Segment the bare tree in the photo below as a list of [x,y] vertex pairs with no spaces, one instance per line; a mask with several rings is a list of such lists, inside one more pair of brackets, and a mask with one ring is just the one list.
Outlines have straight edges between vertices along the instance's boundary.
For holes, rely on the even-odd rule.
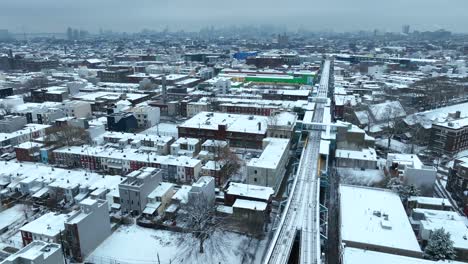
[[90,139],[89,135],[85,129],[75,126],[66,125],[62,126],[55,126],[47,130],[45,138],[45,144],[48,146],[54,145],[57,146],[78,146],[89,143]]
[[390,149],[391,145],[391,141],[394,136],[400,133],[403,129],[403,123],[399,117],[399,112],[394,108],[390,105],[388,105],[383,109],[384,113],[380,113],[381,119],[384,123],[385,124],[384,133],[386,134],[388,142],[387,143],[387,149]]
[[367,121],[367,131],[365,132],[370,133],[371,131],[371,127],[373,123],[373,121],[372,116],[370,111],[366,110],[365,109],[364,113],[366,117]]
[[[234,174],[240,169],[241,165],[241,161],[237,155],[231,151],[229,147],[224,145],[220,142],[216,141],[213,150],[214,151],[213,156],[213,160],[215,164],[215,175],[213,175],[218,182],[218,184],[222,184],[223,182]],[[218,167],[222,168],[218,171],[217,169]]]
[[412,154],[414,154],[415,149],[415,145],[417,145],[423,143],[427,143],[428,138],[428,134],[424,127],[421,125],[417,123],[412,126],[410,126],[410,131],[409,131],[411,135],[410,141],[411,145],[410,152]]
[[204,253],[204,245],[205,241],[217,231],[221,230],[221,226],[224,221],[222,221],[223,217],[217,214],[214,202],[210,200],[207,196],[201,194],[195,197],[191,197],[191,200],[187,204],[182,207],[181,215],[184,217],[187,224],[187,231],[191,233],[198,240],[199,244],[199,253]]

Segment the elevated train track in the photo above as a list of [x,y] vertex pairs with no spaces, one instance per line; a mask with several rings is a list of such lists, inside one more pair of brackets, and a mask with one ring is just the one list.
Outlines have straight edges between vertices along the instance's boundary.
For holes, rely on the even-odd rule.
[[284,264],[288,262],[295,239],[299,233],[300,242],[299,260],[301,264],[321,264],[320,225],[320,151],[321,138],[325,128],[324,117],[329,113],[325,113],[325,109],[327,109],[330,74],[332,63],[330,60],[326,60],[323,64],[320,82],[316,96],[310,99],[315,102],[315,108],[307,140],[303,149],[296,176],[293,182],[292,188],[285,207],[282,213],[281,219],[265,255],[263,264]]

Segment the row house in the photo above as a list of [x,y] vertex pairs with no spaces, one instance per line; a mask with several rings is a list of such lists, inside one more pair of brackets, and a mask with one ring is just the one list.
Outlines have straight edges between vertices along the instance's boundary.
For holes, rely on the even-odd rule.
[[[170,146],[174,139],[169,136],[149,135],[129,133],[117,132],[105,132],[99,139],[94,141],[97,144],[102,143],[102,145],[111,144],[121,149],[123,149],[129,146],[134,149],[138,149],[143,151],[154,152],[158,153],[160,155],[165,155],[169,154],[170,150]],[[102,142],[98,142],[102,140]]]
[[46,133],[46,130],[50,127],[49,125],[35,124],[27,124],[23,129],[10,133],[0,133],[0,147],[10,146],[14,146],[22,143],[30,141],[35,138],[44,137]]
[[107,172],[105,173],[124,175],[144,167],[163,168],[163,179],[175,182],[192,182],[199,178],[201,170],[202,164],[200,160],[185,156],[162,156],[155,153],[148,152],[146,153],[138,150],[130,149],[122,150],[110,148],[100,147],[82,146],[84,147],[67,147],[58,149],[53,152],[56,163],[66,167],[78,167]]
[[220,106],[221,111],[226,113],[245,114],[254,115],[269,116],[274,112],[278,110],[278,106],[269,105],[271,106],[265,105],[241,104],[238,104],[226,103],[224,104],[220,104],[219,108]]

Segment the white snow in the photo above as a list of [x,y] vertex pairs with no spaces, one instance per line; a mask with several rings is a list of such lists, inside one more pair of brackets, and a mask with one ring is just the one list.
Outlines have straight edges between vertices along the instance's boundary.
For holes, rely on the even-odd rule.
[[379,170],[369,169],[364,170],[347,168],[337,168],[337,172],[339,173],[342,183],[354,185],[372,186],[384,180],[384,175],[383,171]]
[[[390,150],[395,152],[402,153],[409,153],[411,150],[411,145],[409,144],[404,143],[394,139],[391,139],[390,146]],[[383,138],[381,139],[377,139],[376,141],[376,145],[381,146],[379,147],[387,148],[388,144],[388,140],[387,138]],[[418,153],[426,148],[427,147],[423,147],[415,145],[414,148],[414,153]]]
[[240,196],[258,199],[268,201],[273,194],[274,192],[273,188],[269,187],[259,186],[240,183],[231,182],[229,186],[226,191],[227,194],[231,195]]
[[381,122],[379,121],[384,121],[388,118],[393,119],[393,118],[402,117],[406,116],[406,113],[399,101],[393,101],[389,102],[386,102],[369,106],[369,109],[371,112],[376,121]]
[[348,247],[344,249],[343,264],[376,264],[374,263],[383,264],[441,264],[446,263],[456,264],[460,264],[463,262],[451,261],[441,261],[437,262],[418,258],[414,258],[403,256],[372,251],[353,248]]
[[20,204],[19,204],[0,212],[0,230],[2,230],[7,227],[13,224],[19,220],[23,219],[25,214],[23,210],[25,206]]
[[241,199],[236,199],[232,207],[234,208],[238,208],[251,210],[258,211],[263,211],[266,209],[267,205],[265,202],[254,201]]
[[161,263],[201,263],[205,264],[231,263],[233,264],[242,263],[243,257],[247,257],[244,261],[248,260],[251,254],[249,245],[251,241],[249,237],[229,232],[219,232],[210,237],[205,243],[205,254],[198,253],[198,240],[190,234],[150,229],[133,225],[131,226],[122,226],[108,238],[88,257],[87,261],[101,263],[119,263],[123,264],[138,263],[158,263],[158,255]]
[[[340,185],[340,191],[341,213],[342,219],[341,229],[343,242],[347,241],[384,247],[401,249],[418,253],[422,251],[420,248],[405,211],[399,196],[391,191],[382,189],[344,185]],[[386,220],[384,214],[389,216]],[[380,213],[380,217],[375,214]]]
[[49,212],[20,228],[21,231],[29,232],[33,234],[44,235],[48,237],[54,237],[58,235],[64,228],[64,223],[68,220],[69,215],[63,214],[57,214],[53,212]]

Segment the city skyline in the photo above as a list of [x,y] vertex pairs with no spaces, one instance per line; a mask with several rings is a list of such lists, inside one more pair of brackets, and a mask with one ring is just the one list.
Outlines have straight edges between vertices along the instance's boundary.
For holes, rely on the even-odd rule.
[[[394,32],[400,31],[403,24],[411,25],[411,28],[423,31],[445,29],[455,32],[468,32],[463,25],[468,24],[468,18],[463,12],[468,6],[468,1],[454,0],[450,6],[443,1],[433,0],[396,1],[377,3],[370,0],[347,1],[335,0],[325,2],[297,0],[272,4],[267,0],[259,0],[252,2],[241,0],[234,3],[225,3],[221,6],[216,1],[208,0],[195,2],[186,0],[166,1],[155,1],[141,0],[137,4],[133,2],[102,0],[97,2],[86,0],[75,3],[52,0],[35,1],[27,0],[12,1],[6,0],[1,4],[0,15],[0,24],[12,32],[63,32],[68,26],[85,29],[91,32],[98,32],[100,28],[131,33],[140,31],[144,28],[161,30],[167,27],[175,31],[180,30],[197,31],[201,28],[213,25],[218,27],[236,25],[261,25],[266,24],[284,27],[288,30],[306,29],[312,31],[328,31],[345,32],[358,30],[375,30]],[[49,19],[41,19],[45,15]]]

